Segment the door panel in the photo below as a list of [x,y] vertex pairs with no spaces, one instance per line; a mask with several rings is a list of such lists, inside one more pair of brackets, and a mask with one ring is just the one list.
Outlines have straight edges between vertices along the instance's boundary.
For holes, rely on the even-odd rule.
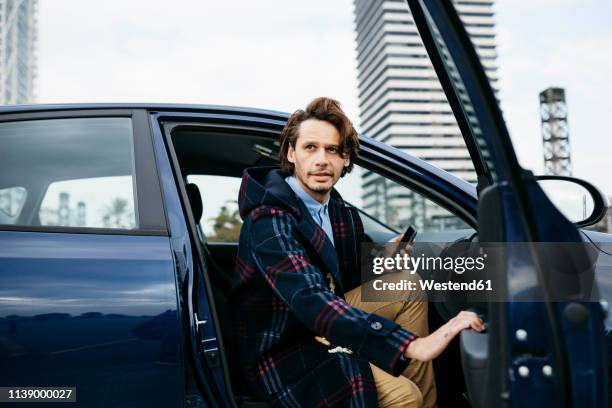
[[[479,237],[481,242],[530,242],[531,252],[518,254],[508,245],[507,257],[494,269],[506,284],[502,289],[508,302],[489,303],[489,325],[486,375],[473,363],[484,361],[474,340],[463,334],[464,365],[473,406],[521,406],[527,404],[553,406],[575,405],[592,407],[605,405],[607,384],[603,335],[603,317],[599,303],[589,302],[583,297],[579,286],[564,285],[567,301],[552,302],[560,279],[572,278],[587,269],[587,280],[593,280],[589,253],[585,246],[576,245],[570,253],[559,246],[543,251],[537,243],[582,243],[577,228],[555,208],[538,185],[532,173],[522,169],[519,165],[495,96],[469,38],[450,0],[406,0],[459,125],[479,175]],[[541,302],[520,302],[517,282],[527,282],[544,295]],[[581,319],[576,319],[574,310],[580,310]],[[589,348],[582,347],[578,344],[590,344]]]
[[174,271],[167,237],[22,232],[0,232],[0,367],[0,382],[5,386],[75,386],[78,401],[87,407],[113,407],[122,406],[147,407],[157,404],[176,406],[182,404],[182,373]]
[[185,356],[191,369],[186,380],[187,393],[197,399],[205,398],[210,406],[229,406],[232,396],[232,389],[227,376],[227,364],[225,360],[223,345],[219,342],[220,324],[216,311],[207,263],[202,248],[199,244],[197,227],[184,182],[185,178],[181,171],[170,133],[165,133],[164,125],[160,118],[161,114],[153,113],[149,116],[153,131],[154,145],[170,232],[170,241],[172,253],[177,269],[177,277],[179,284],[178,294],[182,308],[182,321],[184,326],[185,342],[188,348]]

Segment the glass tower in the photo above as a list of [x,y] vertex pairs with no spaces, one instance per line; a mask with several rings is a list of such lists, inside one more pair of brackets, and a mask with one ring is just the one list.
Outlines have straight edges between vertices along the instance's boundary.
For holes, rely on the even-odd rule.
[[[354,18],[356,34],[358,89],[361,131],[366,135],[398,148],[449,172],[471,183],[476,183],[476,175],[463,139],[409,11],[405,0],[354,0]],[[427,204],[414,195],[407,194],[405,189],[400,192],[397,185],[388,185],[383,178],[366,170],[362,175],[362,194],[364,209],[381,215],[381,203],[386,207],[382,212],[405,219],[403,224],[428,222],[421,216],[436,210],[427,208]],[[497,60],[493,0],[454,0],[454,4],[470,36],[494,89],[497,83]],[[410,214],[420,214],[422,221],[412,220]]]
[[34,83],[36,75],[36,59],[35,50],[37,37],[36,30],[37,22],[36,18],[37,0],[0,0],[0,92],[2,104],[17,104],[32,103],[34,99]]

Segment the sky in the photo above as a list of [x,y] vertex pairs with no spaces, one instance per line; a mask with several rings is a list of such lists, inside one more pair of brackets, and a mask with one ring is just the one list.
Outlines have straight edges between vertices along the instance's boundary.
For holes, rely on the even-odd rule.
[[[302,107],[315,96],[331,96],[341,101],[348,115],[358,121],[355,39],[353,24],[353,8],[351,0],[313,1],[264,0],[258,1],[177,1],[139,0],[94,2],[90,0],[39,0],[38,70],[36,103],[73,102],[161,102],[218,104],[264,108],[289,112]],[[560,86],[566,89],[574,176],[590,181],[612,197],[612,164],[610,160],[612,129],[607,120],[611,113],[612,29],[609,18],[612,13],[612,2],[604,0],[498,0],[495,5],[498,43],[501,106],[521,164],[537,173],[543,172],[538,93],[549,86]]]
[[521,164],[539,174],[543,173],[543,152],[540,131],[539,106],[538,93],[549,86],[565,87],[568,110],[568,120],[573,171],[573,176],[589,180],[612,198],[612,186],[610,154],[612,150],[612,125],[606,121],[611,115],[612,77],[612,25],[609,17],[612,13],[612,2],[604,0],[502,0],[497,3],[500,91],[501,106]]

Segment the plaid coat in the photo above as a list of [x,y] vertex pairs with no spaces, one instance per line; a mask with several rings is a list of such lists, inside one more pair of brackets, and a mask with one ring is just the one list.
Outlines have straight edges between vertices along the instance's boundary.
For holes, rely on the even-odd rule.
[[[260,167],[245,170],[239,195],[239,208],[243,221],[233,286],[229,303],[232,310],[234,339],[237,344],[238,356],[247,385],[253,394],[275,406],[292,407],[346,406],[355,407],[377,407],[377,393],[369,362],[394,375],[399,375],[409,363],[403,352],[415,336],[392,321],[351,307],[345,302],[343,294],[359,284],[360,239],[365,235],[358,214],[345,206],[339,194],[333,189],[329,207],[335,245],[330,242],[325,233],[314,221],[304,205],[287,184],[277,167]],[[329,349],[338,346],[346,347],[354,353],[328,353]],[[326,277],[330,272],[333,277],[336,292],[331,291]],[[315,340],[314,335],[325,337],[332,345],[327,346]]]

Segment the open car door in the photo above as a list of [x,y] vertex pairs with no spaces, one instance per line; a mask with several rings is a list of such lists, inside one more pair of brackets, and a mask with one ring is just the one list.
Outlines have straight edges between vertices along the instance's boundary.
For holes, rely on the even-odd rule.
[[[497,278],[505,284],[496,290],[503,292],[504,299],[488,302],[487,307],[488,333],[482,334],[465,331],[461,335],[462,362],[470,401],[473,407],[577,406],[584,407],[607,407],[607,360],[604,338],[604,313],[596,297],[585,298],[582,285],[570,283],[585,277],[589,256],[578,230],[548,199],[531,172],[520,167],[494,93],[470,39],[450,0],[406,0],[460,128],[477,172],[479,197],[478,228],[480,243],[506,243],[507,255],[496,267]],[[539,293],[537,301],[532,298],[525,300],[524,293]],[[518,243],[528,250],[515,251],[512,243]],[[559,296],[560,280],[563,294]]]

